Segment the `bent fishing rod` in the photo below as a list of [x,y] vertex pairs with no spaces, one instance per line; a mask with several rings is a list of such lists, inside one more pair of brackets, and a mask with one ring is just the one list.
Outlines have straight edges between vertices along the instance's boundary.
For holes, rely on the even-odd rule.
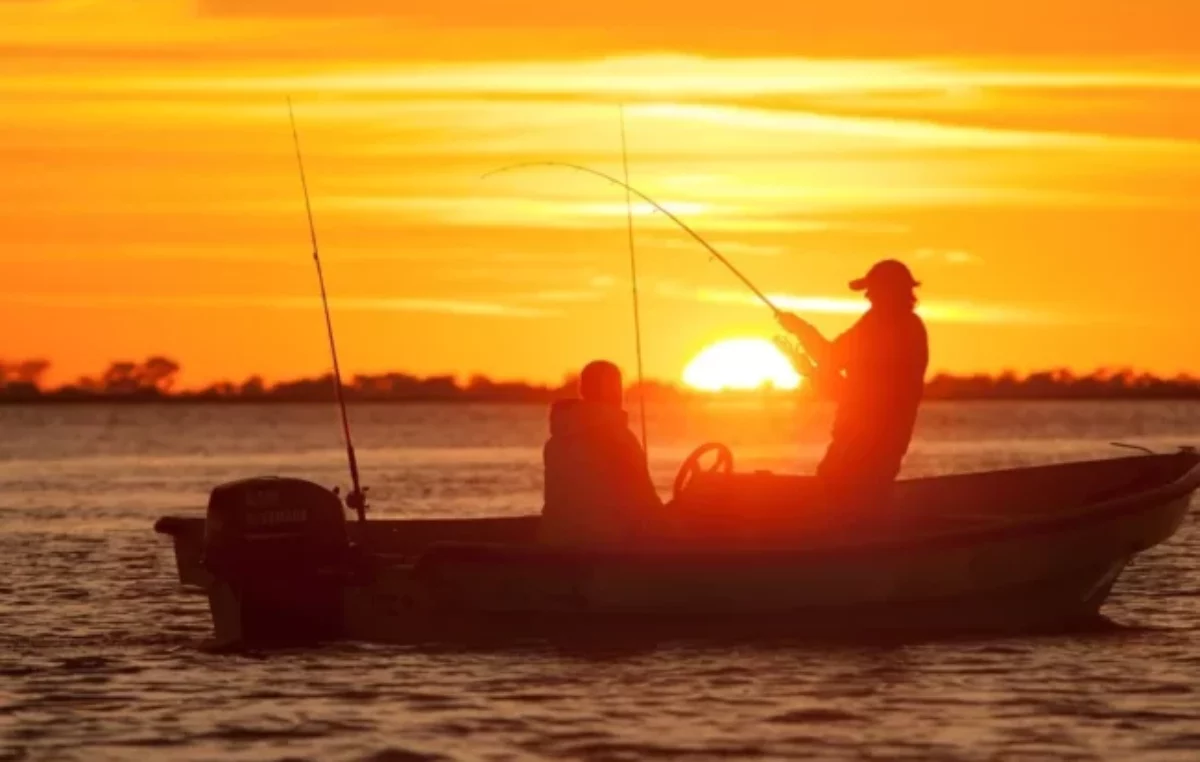
[[356,511],[359,521],[365,521],[366,502],[365,490],[361,488],[355,451],[353,446],[346,405],[343,394],[341,375],[323,274],[319,253],[319,249],[305,172],[291,98],[287,101],[297,161],[305,203],[312,247],[312,255],[316,267],[333,366],[336,400],[339,408],[344,438],[346,445],[352,488],[345,498],[346,505]]
[[747,286],[760,301],[769,308],[777,319],[784,314],[772,301],[745,276],[722,254],[682,220],[648,195],[642,192],[628,183],[601,171],[583,165],[558,161],[538,161],[536,162],[524,162],[507,165],[485,173],[481,178],[486,179],[494,175],[519,169],[537,167],[565,167],[597,176],[625,189],[628,193],[632,193],[665,215],[688,234],[734,274],[743,284]]
[[[557,161],[517,162],[485,173],[481,178],[486,179],[494,175],[518,169],[538,167],[563,167],[579,171],[599,177],[625,189],[627,195],[634,194],[665,215],[703,247],[732,273],[771,311],[778,322],[785,314],[723,255],[687,224],[661,204],[629,183],[626,162],[626,180],[622,181],[604,172],[579,164]],[[811,376],[813,369],[812,364],[797,347],[793,346],[782,337],[775,341],[800,375]],[[632,248],[632,215],[630,210],[631,260],[633,255]],[[635,282],[635,323],[637,322],[636,287]],[[640,332],[639,328],[639,360],[640,356]]]

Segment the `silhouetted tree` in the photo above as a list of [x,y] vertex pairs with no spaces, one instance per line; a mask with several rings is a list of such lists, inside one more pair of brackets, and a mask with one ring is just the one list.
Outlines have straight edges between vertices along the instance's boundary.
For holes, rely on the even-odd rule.
[[496,388],[496,384],[489,378],[480,374],[471,375],[465,390],[472,396],[486,396]]
[[134,392],[138,389],[138,367],[136,363],[125,361],[118,361],[110,364],[109,368],[105,371],[100,380],[104,391],[111,394],[126,394]]
[[100,382],[105,392],[116,395],[144,394],[157,395],[166,395],[172,390],[180,366],[173,360],[160,356],[152,356],[141,364],[128,361],[113,362],[101,377]]
[[457,395],[460,391],[455,379],[453,376],[442,375],[427,378],[420,382],[420,387],[423,395],[428,399],[450,399]]
[[80,391],[90,393],[99,393],[104,391],[103,384],[98,380],[89,376],[81,376],[74,382],[73,386]]
[[264,382],[261,377],[256,375],[245,380],[241,385],[238,392],[241,396],[250,397],[260,397],[264,395],[266,390]]
[[0,361],[0,388],[13,384],[21,384],[38,386],[42,375],[49,367],[49,362],[41,359],[15,362]]
[[207,387],[200,392],[198,396],[209,398],[233,398],[239,396],[240,386],[228,381],[221,381]]
[[151,389],[163,394],[169,393],[174,386],[177,375],[181,368],[178,363],[168,358],[160,356],[152,356],[145,361],[138,371],[140,388]]

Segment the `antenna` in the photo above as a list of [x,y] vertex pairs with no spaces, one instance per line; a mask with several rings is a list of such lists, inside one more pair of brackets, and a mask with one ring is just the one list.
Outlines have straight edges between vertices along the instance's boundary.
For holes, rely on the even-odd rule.
[[356,511],[360,521],[365,521],[366,502],[364,490],[360,488],[358,469],[343,392],[338,358],[317,241],[310,200],[291,98],[287,97],[291,125],[310,232],[313,259],[316,267],[333,365],[336,398],[340,413],[344,439],[346,446],[352,485],[352,491],[345,496],[345,504]]
[[[626,187],[628,242],[629,246],[632,290],[638,382],[638,397],[639,401],[642,442],[645,459],[649,460],[648,446],[642,348],[640,324],[640,316],[634,235],[632,197],[630,189]],[[624,104],[620,104],[620,120],[623,168],[626,186],[629,182],[629,167],[624,112]]]

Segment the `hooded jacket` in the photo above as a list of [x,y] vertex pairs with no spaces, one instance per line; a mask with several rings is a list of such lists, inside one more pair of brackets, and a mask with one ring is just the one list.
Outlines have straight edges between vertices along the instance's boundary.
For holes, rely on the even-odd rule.
[[580,547],[620,547],[633,539],[662,504],[651,479],[643,450],[628,426],[627,414],[620,408],[577,399],[555,401],[550,410],[550,437],[543,449],[544,474],[543,541],[554,545]]

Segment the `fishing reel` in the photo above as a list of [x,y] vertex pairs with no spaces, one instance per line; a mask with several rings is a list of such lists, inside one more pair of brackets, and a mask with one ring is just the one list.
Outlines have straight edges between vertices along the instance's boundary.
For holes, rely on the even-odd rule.
[[812,379],[817,371],[816,366],[796,341],[787,336],[777,335],[772,339],[800,377]]
[[351,490],[342,498],[340,492],[340,487],[336,486],[331,490],[334,496],[343,500],[347,508],[361,513],[367,509],[366,494],[369,490],[369,487],[362,487],[361,490]]
[[836,398],[840,393],[842,378],[839,372],[817,366],[799,345],[788,337],[778,335],[774,340],[776,345],[784,355],[795,370],[818,395],[825,397]]

